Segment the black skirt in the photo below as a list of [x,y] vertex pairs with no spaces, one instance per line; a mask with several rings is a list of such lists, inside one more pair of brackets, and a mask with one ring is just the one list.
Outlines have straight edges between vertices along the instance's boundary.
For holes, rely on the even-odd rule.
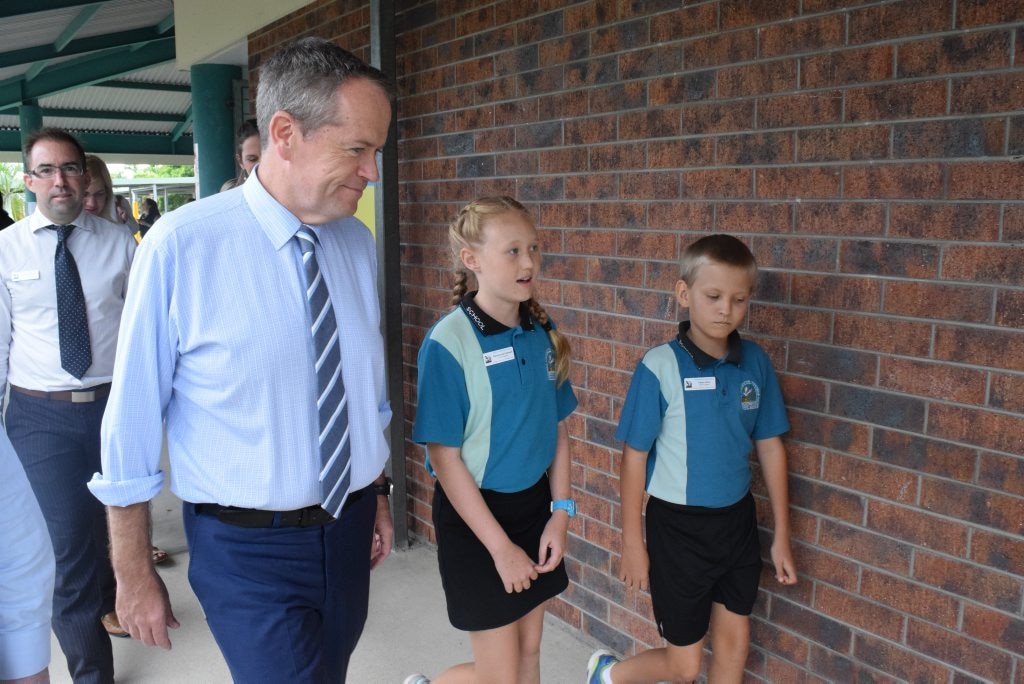
[[[432,514],[438,549],[438,561],[450,622],[457,630],[478,631],[497,628],[513,623],[547,600],[561,593],[569,584],[563,561],[551,572],[540,574],[527,591],[507,593],[489,552],[455,510],[438,482],[435,486]],[[485,503],[510,539],[535,561],[543,531],[550,517],[550,487],[546,474],[536,484],[525,490],[513,493],[502,493],[491,490],[481,490]]]

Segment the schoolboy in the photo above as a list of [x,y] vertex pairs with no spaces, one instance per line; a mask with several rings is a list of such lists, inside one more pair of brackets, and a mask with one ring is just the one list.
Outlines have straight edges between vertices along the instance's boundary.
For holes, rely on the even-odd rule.
[[[741,682],[749,645],[749,619],[757,594],[761,565],[754,501],[750,492],[749,452],[756,449],[774,516],[774,540],[770,551],[776,578],[783,585],[796,584],[797,576],[789,540],[786,454],[780,437],[789,427],[774,370],[765,352],[755,343],[741,339],[736,330],[745,317],[758,270],[752,252],[736,237],[718,234],[701,238],[685,249],[675,293],[679,305],[689,311],[689,320],[680,323],[678,338],[649,350],[637,366],[623,407],[616,436],[624,442],[620,481],[623,526],[623,544],[620,577],[630,589],[650,589],[655,621],[668,646],[648,650],[622,661],[600,650],[588,662],[588,683],[593,684],[695,680],[700,674],[704,636],[709,633],[712,646],[709,682]],[[646,511],[646,546],[640,516],[645,488],[650,495]]]

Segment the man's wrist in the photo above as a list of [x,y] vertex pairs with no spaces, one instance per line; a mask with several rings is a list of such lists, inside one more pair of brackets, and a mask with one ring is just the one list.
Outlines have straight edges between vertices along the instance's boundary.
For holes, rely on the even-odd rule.
[[375,494],[378,496],[390,496],[393,489],[393,482],[388,476],[382,476],[374,481],[371,485]]

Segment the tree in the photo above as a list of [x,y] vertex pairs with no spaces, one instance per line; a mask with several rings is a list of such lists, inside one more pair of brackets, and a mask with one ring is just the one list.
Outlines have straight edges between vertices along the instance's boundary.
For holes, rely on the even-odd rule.
[[8,213],[16,220],[23,218],[25,214],[24,184],[22,177],[22,163],[0,163],[0,190],[3,194],[4,207],[8,209]]

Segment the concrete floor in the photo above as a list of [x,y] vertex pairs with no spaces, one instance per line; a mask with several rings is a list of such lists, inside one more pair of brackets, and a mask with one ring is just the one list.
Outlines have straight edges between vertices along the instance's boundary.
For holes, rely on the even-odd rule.
[[[361,640],[353,656],[348,675],[350,684],[400,684],[409,673],[421,672],[431,677],[450,665],[472,658],[467,635],[452,628],[447,618],[434,549],[421,544],[409,550],[396,551],[374,572],[371,582],[370,615]],[[166,491],[153,503],[154,541],[172,557],[158,569],[170,592],[174,612],[182,626],[171,633],[172,651],[146,647],[129,639],[113,639],[116,677],[119,684],[217,684],[231,681],[228,670],[208,628],[199,605],[187,582],[188,553],[181,527],[180,502]],[[560,684],[585,681],[586,662],[596,645],[549,615],[542,644],[542,681]],[[57,684],[71,682],[62,653],[54,637],[52,641],[51,681]]]

